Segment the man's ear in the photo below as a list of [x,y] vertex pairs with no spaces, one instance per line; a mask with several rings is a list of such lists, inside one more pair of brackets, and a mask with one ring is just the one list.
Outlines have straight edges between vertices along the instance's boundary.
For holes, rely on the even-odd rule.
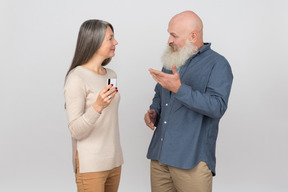
[[188,40],[193,43],[197,42],[198,34],[195,32],[191,32],[189,36]]

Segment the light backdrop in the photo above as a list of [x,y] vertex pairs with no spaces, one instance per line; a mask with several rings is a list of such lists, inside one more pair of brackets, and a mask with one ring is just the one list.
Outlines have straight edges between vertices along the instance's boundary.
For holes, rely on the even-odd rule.
[[1,96],[0,147],[1,158],[0,163],[0,191],[65,192],[76,191],[71,156],[71,141],[64,104],[63,88],[64,78],[73,57],[79,27],[85,20],[94,18],[109,21],[114,25],[116,39],[119,43],[116,49],[116,55],[108,66],[118,73],[118,86],[121,99],[119,112],[121,140],[125,162],[123,169],[119,192],[150,192],[149,162],[145,157],[152,133],[146,126],[143,119],[153,97],[155,82],[149,74],[148,68],[162,69],[160,58],[168,41],[167,25],[173,15],[186,10],[193,10],[202,18],[204,25],[204,41],[212,43],[212,48],[224,56],[230,62],[234,75],[234,80],[228,109],[221,122],[217,144],[217,174],[213,182],[214,192],[241,192],[270,191],[285,192],[288,187],[288,139],[287,121],[288,95],[287,87],[288,77],[288,55],[287,46],[288,22],[287,1],[275,0],[233,0],[202,1],[188,0],[148,0],[144,1],[122,0],[97,1],[87,0],[79,1],[73,0],[0,0],[0,57],[1,67],[0,74]]

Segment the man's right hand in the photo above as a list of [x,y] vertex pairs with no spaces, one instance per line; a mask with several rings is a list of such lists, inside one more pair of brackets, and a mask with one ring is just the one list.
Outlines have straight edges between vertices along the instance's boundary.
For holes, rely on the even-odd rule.
[[152,110],[148,110],[144,117],[145,122],[147,126],[151,128],[151,130],[154,130],[155,128],[154,124],[155,124],[157,116],[157,114],[155,110],[154,109]]

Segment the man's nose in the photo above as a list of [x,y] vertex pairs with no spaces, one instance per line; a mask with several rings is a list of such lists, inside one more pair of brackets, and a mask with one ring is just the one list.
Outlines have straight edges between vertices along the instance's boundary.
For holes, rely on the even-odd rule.
[[169,44],[173,43],[173,37],[171,36],[169,36],[168,43]]

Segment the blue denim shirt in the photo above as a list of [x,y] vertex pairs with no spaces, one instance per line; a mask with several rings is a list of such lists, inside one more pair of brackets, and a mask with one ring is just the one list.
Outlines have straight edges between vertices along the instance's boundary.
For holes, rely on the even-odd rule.
[[[226,111],[233,78],[231,68],[228,62],[225,58],[214,51],[210,49],[211,44],[205,43],[200,49],[197,54],[188,59],[184,65],[180,69],[180,76],[182,85],[176,94],[172,93],[164,88],[158,83],[155,88],[155,95],[150,109],[156,110],[157,114],[157,120],[155,124],[156,128],[148,150],[147,158],[158,161],[164,164],[184,169],[190,169],[194,167],[201,161],[205,161],[212,172],[215,176],[215,170],[216,160],[215,155],[216,141],[218,133],[218,125],[220,119]],[[163,68],[162,71],[170,74],[173,72]]]

